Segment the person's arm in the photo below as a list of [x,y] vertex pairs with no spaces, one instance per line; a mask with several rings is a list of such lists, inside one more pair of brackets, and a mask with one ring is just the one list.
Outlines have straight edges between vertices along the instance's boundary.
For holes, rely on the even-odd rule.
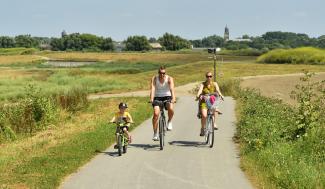
[[217,83],[218,82],[214,82],[216,89],[216,90],[220,96],[223,101],[224,97],[225,96],[223,96]]
[[112,116],[114,117],[111,119],[110,123],[116,122],[116,116]]
[[176,98],[174,86],[174,82],[173,78],[169,76],[169,80],[170,84],[169,82],[170,88],[170,89],[172,97],[172,103],[176,102]]
[[201,94],[203,90],[203,84],[201,83],[198,91],[196,97],[196,99],[199,99]]
[[153,76],[151,80],[150,89],[150,102],[152,103],[154,98],[155,88],[155,76]]
[[128,122],[130,123],[134,123],[132,117],[130,113],[128,115]]

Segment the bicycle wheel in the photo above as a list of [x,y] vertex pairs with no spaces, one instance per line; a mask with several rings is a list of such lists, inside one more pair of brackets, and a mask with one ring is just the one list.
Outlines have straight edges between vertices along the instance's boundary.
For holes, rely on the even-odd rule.
[[118,153],[120,157],[122,154],[122,137],[119,133],[118,138],[117,144],[118,142],[117,146],[118,144]]
[[209,129],[211,124],[211,117],[209,114],[208,117],[206,119],[206,124],[204,129],[205,139],[205,143],[208,144],[209,142],[210,137],[209,133]]
[[126,153],[127,152],[128,140],[125,136],[123,136],[123,140],[122,144],[123,148],[123,153]]
[[214,143],[214,121],[212,117],[210,117],[210,123],[211,123],[208,129],[209,135],[209,139],[207,140],[209,140],[208,144],[209,142],[209,147],[212,148]]
[[160,150],[163,150],[164,144],[164,130],[165,124],[164,126],[165,122],[163,116],[160,116],[159,121],[159,134],[160,146]]

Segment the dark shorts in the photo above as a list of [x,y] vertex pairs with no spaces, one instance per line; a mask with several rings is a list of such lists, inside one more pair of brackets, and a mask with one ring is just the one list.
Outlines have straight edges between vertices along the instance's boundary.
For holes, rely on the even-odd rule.
[[125,128],[126,128],[128,132],[129,128],[128,126],[117,126],[116,129],[116,133],[119,133],[120,129],[123,130]]
[[[163,97],[154,97],[154,100],[152,104],[153,108],[155,106],[159,106],[159,101],[166,101],[166,100],[170,103],[172,99],[172,97],[170,96],[167,96]],[[166,103],[164,104],[165,110],[167,108]]]

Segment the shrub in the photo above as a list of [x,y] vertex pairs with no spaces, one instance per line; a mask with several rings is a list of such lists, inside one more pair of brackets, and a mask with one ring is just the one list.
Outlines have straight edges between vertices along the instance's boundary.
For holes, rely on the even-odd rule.
[[241,152],[245,160],[249,160],[251,167],[257,167],[258,172],[253,174],[262,174],[264,178],[276,186],[276,188],[325,188],[325,172],[323,171],[325,167],[325,109],[324,82],[312,83],[310,81],[312,74],[306,73],[305,77],[301,78],[302,83],[298,85],[292,94],[297,100],[299,104],[298,107],[290,107],[277,100],[261,96],[258,92],[251,90],[239,90],[240,110],[241,117],[237,129],[237,137],[241,143]]
[[66,91],[61,92],[55,95],[57,100],[57,102],[60,106],[62,108],[69,111],[74,112],[80,110],[88,105],[87,92],[87,90],[83,88],[73,88],[73,89]]
[[257,62],[264,63],[277,63],[281,64],[285,63],[298,64],[320,64],[325,65],[325,50],[309,47],[303,47],[305,48],[287,49],[279,49],[273,50],[265,54],[260,56],[257,60]]

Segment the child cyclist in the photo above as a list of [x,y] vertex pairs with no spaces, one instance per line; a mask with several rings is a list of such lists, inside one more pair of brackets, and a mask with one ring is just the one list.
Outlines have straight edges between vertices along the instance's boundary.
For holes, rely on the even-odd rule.
[[[112,118],[110,122],[112,123],[116,123],[117,127],[116,129],[116,133],[118,133],[120,128],[118,127],[121,127],[122,128],[124,132],[127,136],[129,140],[129,143],[131,143],[131,136],[129,132],[128,131],[130,124],[133,123],[133,120],[129,112],[126,111],[126,110],[128,107],[126,103],[121,102],[119,105],[119,111],[115,113],[114,117]],[[114,145],[114,148],[117,148],[117,145]],[[117,136],[116,138],[116,144],[117,142]]]

